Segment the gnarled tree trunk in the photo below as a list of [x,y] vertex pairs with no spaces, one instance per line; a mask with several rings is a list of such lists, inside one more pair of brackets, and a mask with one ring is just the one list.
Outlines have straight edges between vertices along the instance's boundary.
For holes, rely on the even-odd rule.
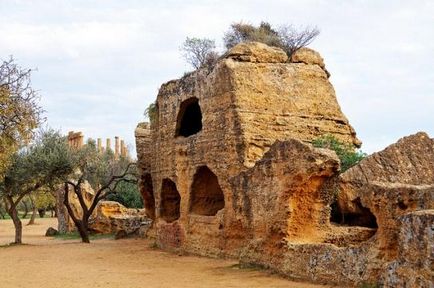
[[10,196],[6,196],[6,197],[8,204],[7,211],[11,218],[12,218],[15,229],[15,244],[22,244],[22,223],[18,216],[18,212],[16,208],[16,203],[14,203],[13,198]]
[[56,191],[56,214],[58,221],[58,229],[59,233],[63,234],[69,232],[69,226],[68,221],[69,223],[69,217],[68,212],[64,204],[65,190],[64,190],[60,188]]
[[37,210],[35,202],[31,196],[29,197],[31,202],[32,208],[32,213],[31,218],[28,223],[27,225],[33,225],[35,224],[35,220],[37,212]]

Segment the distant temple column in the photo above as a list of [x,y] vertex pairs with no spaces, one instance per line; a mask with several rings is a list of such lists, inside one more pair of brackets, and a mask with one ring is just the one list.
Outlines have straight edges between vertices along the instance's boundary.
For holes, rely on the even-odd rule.
[[99,153],[102,153],[102,140],[101,138],[97,138],[97,149]]
[[111,140],[112,139],[108,138],[106,140],[106,151],[112,150],[111,149]]
[[82,133],[83,132],[79,132],[69,131],[68,136],[68,145],[73,148],[78,149],[82,147],[84,143],[84,137]]
[[120,152],[122,157],[126,157],[127,156],[126,153],[127,155],[126,150],[126,148],[124,140],[121,140],[121,150]]
[[119,150],[120,146],[119,148],[119,137],[117,136],[115,136],[115,158],[117,159],[119,156],[120,155]]

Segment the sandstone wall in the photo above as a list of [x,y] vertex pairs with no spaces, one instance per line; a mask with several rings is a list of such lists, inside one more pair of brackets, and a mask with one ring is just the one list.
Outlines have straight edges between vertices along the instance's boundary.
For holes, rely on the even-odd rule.
[[[316,51],[304,48],[294,53],[293,58],[294,63],[287,63],[287,59],[276,52],[266,50],[260,42],[252,44],[242,44],[227,53],[226,65],[230,67],[231,77],[234,83],[235,103],[243,133],[245,161],[246,166],[252,166],[276,140],[297,139],[307,142],[326,134],[331,134],[343,142],[351,143],[358,147],[362,144],[356,137],[353,129],[339,107],[333,87],[329,81],[329,76],[321,57]],[[257,58],[249,57],[241,58],[240,54],[255,54],[259,54]],[[276,57],[275,53],[281,57]]]
[[[332,134],[341,140],[359,146],[360,142],[339,107],[322,58],[317,52],[309,49],[300,49],[288,63],[286,56],[281,50],[257,43],[249,43],[234,47],[211,69],[202,69],[162,85],[157,96],[157,116],[151,125],[141,123],[136,130],[136,141],[141,179],[140,184],[147,215],[155,221],[148,233],[164,249],[185,251],[208,256],[236,257],[246,262],[264,265],[287,275],[314,281],[354,285],[366,282],[390,281],[383,268],[399,258],[397,239],[403,222],[399,219],[408,213],[432,207],[432,186],[413,186],[432,182],[405,183],[396,187],[388,183],[413,171],[421,171],[430,167],[427,162],[417,161],[416,154],[430,152],[425,144],[412,140],[413,148],[401,150],[403,157],[397,162],[389,161],[367,160],[338,178],[339,162],[334,152],[314,148],[308,143],[322,134]],[[331,223],[331,204],[340,188],[342,192],[339,201],[344,216],[352,216],[341,223]],[[372,180],[366,181],[365,171],[372,171]],[[422,147],[415,155],[410,151],[415,147]],[[376,177],[384,171],[388,171],[388,177]],[[419,275],[415,266],[406,268]],[[413,169],[405,168],[408,163],[414,165]],[[402,275],[399,269],[395,269],[397,275]],[[391,195],[397,195],[397,199],[390,199]],[[192,115],[189,119],[182,115]]]

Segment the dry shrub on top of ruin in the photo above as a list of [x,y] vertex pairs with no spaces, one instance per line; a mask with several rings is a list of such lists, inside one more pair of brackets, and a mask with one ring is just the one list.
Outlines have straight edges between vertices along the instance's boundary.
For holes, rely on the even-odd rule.
[[[290,58],[293,53],[299,49],[308,45],[319,35],[320,31],[315,27],[307,27],[297,28],[292,25],[285,25],[275,28],[268,22],[261,22],[259,26],[239,22],[233,23],[223,37],[223,41],[226,49],[228,50],[240,43],[247,42],[259,42],[271,46],[281,48]],[[207,38],[194,38],[187,37],[180,49],[182,53],[183,58],[196,69],[205,68],[212,68],[216,63],[220,56],[215,50],[216,46],[215,41]]]
[[260,42],[271,46],[278,47],[285,51],[289,57],[297,50],[308,45],[319,35],[320,31],[315,27],[306,27],[297,29],[294,25],[284,25],[274,29],[268,22],[261,22],[259,26],[256,27],[250,24],[240,22],[232,24],[229,30],[225,34],[223,39],[226,48],[230,49],[236,45],[243,42]]

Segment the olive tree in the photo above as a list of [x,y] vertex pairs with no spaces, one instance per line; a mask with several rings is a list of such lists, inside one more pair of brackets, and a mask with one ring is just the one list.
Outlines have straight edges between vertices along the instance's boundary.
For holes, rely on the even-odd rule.
[[48,130],[40,133],[37,137],[35,142],[21,149],[12,156],[12,160],[5,174],[5,177],[0,182],[0,197],[4,200],[6,211],[12,219],[15,227],[15,244],[22,244],[22,223],[18,216],[18,212],[17,207],[23,198],[37,191],[46,187],[53,187],[63,182],[74,170],[73,164],[70,160],[69,149],[66,140],[59,133],[52,130]]
[[[72,153],[72,161],[76,168],[75,173],[71,175],[69,179],[64,182],[64,189],[63,202],[80,235],[82,242],[89,243],[89,219],[100,201],[105,199],[111,195],[117,194],[122,183],[132,183],[137,184],[136,165],[127,158],[123,157],[116,159],[112,151],[108,150],[103,153],[98,152],[94,142],[90,141],[80,149],[76,150]],[[94,189],[95,193],[90,202],[86,201],[83,188],[84,182],[88,182]],[[76,196],[81,208],[81,213],[77,214],[72,207],[69,196],[71,192]]]

